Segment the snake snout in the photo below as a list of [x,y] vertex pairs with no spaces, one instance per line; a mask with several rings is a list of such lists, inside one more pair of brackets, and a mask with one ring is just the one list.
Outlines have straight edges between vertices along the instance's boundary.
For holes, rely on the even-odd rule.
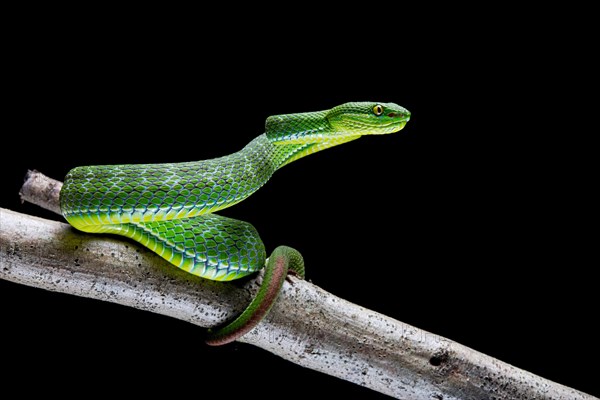
[[396,119],[402,121],[407,122],[410,120],[411,114],[408,110],[402,107],[395,104],[391,103],[389,112],[387,113],[387,117]]
[[405,113],[392,112],[388,114],[388,117],[392,118],[396,118],[401,120],[405,122],[407,122],[411,119],[410,118],[411,115],[409,111],[403,112]]

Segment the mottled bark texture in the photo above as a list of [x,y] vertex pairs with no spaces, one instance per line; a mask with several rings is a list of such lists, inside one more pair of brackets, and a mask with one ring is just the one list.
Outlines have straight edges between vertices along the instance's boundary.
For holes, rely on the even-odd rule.
[[[332,375],[401,399],[594,399],[594,397],[537,376],[449,340],[411,326],[338,298],[310,283],[292,278],[293,285],[286,281],[282,294],[266,319],[239,341],[255,345],[300,365]],[[205,280],[178,270],[148,250],[131,242],[117,238],[80,233],[66,224],[21,214],[0,208],[0,278],[30,286],[113,302],[174,317],[206,328],[224,322],[243,310],[258,287],[261,276],[242,286]],[[56,211],[60,183],[32,172],[21,193],[24,199]]]

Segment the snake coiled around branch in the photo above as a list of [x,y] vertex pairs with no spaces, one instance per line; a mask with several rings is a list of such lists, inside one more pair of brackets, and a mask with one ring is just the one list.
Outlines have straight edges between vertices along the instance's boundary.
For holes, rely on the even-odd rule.
[[208,343],[221,344],[234,340],[257,324],[273,303],[289,268],[303,278],[304,268],[299,252],[287,247],[278,247],[267,263],[266,251],[257,231],[250,223],[221,216],[214,213],[244,200],[264,185],[279,168],[310,154],[357,139],[364,135],[388,134],[401,130],[409,120],[410,112],[394,103],[356,102],[343,104],[326,111],[271,116],[267,119],[265,131],[238,152],[216,159],[179,163],[88,166],[74,168],[67,174],[60,195],[61,211],[69,223],[79,230],[92,233],[108,233],[126,236],[149,248],[177,267],[195,275],[214,280],[229,281],[249,275],[267,265],[267,272],[262,288],[248,308],[238,319],[222,328],[211,332]]

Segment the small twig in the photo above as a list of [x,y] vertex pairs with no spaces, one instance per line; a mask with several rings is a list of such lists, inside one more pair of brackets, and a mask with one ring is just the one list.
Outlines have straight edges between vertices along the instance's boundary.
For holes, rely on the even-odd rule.
[[[305,281],[294,280],[294,285],[285,284],[283,292],[267,318],[240,341],[255,345],[300,365],[338,377],[398,398],[409,399],[568,399],[596,399],[591,396],[545,379],[453,342],[340,299]],[[113,302],[174,317],[205,327],[223,322],[243,309],[256,287],[257,282],[250,282],[243,289],[234,285],[203,280],[174,268],[148,250],[121,240],[79,233],[67,225],[0,209],[0,260],[0,278],[31,286]],[[33,172],[21,195],[29,201],[46,204],[51,209],[57,210],[58,183]]]
[[61,212],[59,202],[59,196],[63,183],[45,176],[37,171],[33,170],[29,170],[25,178],[25,181],[19,193],[22,202],[26,201],[37,205],[43,208],[61,215]]

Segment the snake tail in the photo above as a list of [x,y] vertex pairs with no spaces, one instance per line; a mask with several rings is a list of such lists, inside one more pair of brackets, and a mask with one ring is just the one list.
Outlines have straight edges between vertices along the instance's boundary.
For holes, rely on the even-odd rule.
[[302,255],[296,250],[290,247],[284,246],[279,246],[273,252],[269,258],[265,267],[265,272],[262,285],[260,287],[258,293],[243,313],[234,320],[222,327],[214,329],[209,329],[206,341],[208,345],[215,346],[227,344],[236,340],[250,331],[263,319],[270,310],[278,297],[284,282],[289,272],[293,272],[302,279],[304,278],[304,264]]

